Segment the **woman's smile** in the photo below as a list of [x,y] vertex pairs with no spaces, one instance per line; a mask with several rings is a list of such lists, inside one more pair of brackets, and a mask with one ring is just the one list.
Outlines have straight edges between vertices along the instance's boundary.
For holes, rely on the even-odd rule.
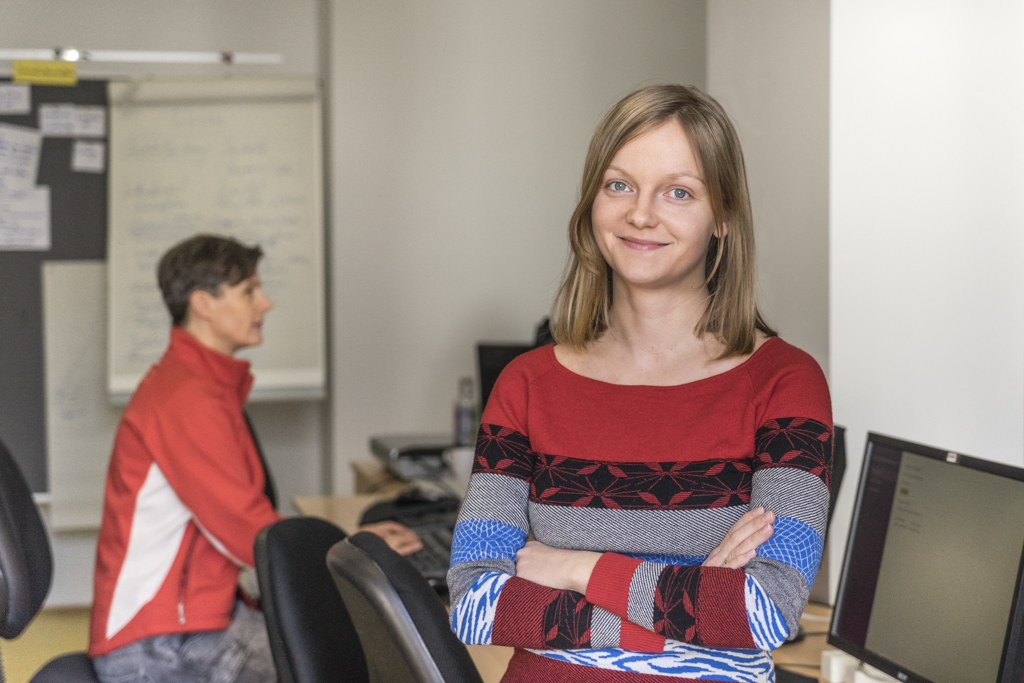
[[669,244],[650,240],[646,240],[632,237],[626,237],[620,236],[619,239],[628,247],[640,251],[652,251],[667,246]]

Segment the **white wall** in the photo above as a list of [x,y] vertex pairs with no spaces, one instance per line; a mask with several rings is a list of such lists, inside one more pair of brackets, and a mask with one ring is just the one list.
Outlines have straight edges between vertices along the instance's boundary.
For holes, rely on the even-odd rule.
[[[867,429],[1018,466],[1024,464],[1024,153],[1024,4],[1009,1],[899,0],[832,0],[830,223],[831,384],[835,415],[849,425],[850,472],[857,476]],[[833,527],[847,529],[854,490],[850,486],[840,501]]]
[[154,0],[0,0],[0,45],[4,48],[47,48],[72,46],[81,49],[181,51],[227,51],[280,53],[286,60],[282,65],[224,67],[217,65],[109,65],[80,63],[80,76],[157,73],[165,75],[238,73],[259,74],[271,72],[295,74],[315,74],[317,70],[317,0],[262,0],[257,3],[246,0],[178,0],[172,2]]
[[[784,339],[813,355],[827,375],[829,342],[828,245],[829,5],[821,0],[774,0],[768,3],[745,0],[708,0],[708,90],[726,108],[741,138],[747,169],[757,238],[759,299],[763,313]],[[827,594],[828,586],[818,577],[813,595],[817,600]],[[828,575],[828,557],[821,574]]]
[[332,98],[333,397],[332,417],[335,490],[346,493],[351,485],[350,460],[367,456],[367,436],[388,431],[449,431],[458,376],[475,374],[474,343],[479,340],[529,340],[539,319],[548,313],[566,255],[566,224],[575,203],[586,145],[599,117],[616,99],[643,84],[670,80],[703,85],[705,70],[704,0],[582,1],[532,0],[506,3],[452,0],[430,2],[337,0],[333,1],[331,82]]
[[[67,46],[89,49],[240,51],[282,53],[285,64],[271,67],[173,66],[149,66],[80,64],[81,77],[138,75],[151,72],[162,75],[199,75],[280,73],[317,75],[318,71],[317,0],[262,0],[258,4],[242,0],[181,0],[171,3],[153,0],[75,0],[0,0],[0,48],[43,48]],[[287,501],[296,494],[322,491],[324,484],[322,476],[324,453],[324,408],[319,402],[256,404],[250,410],[277,481],[283,511],[291,511]],[[55,577],[47,605],[54,606],[91,604],[95,533],[62,533],[54,535]]]
[[707,0],[708,91],[724,106],[738,131],[743,146],[754,213],[758,255],[759,297],[763,312],[784,339],[810,353],[828,373],[828,101],[829,6],[821,0],[774,0],[768,3],[745,0]]

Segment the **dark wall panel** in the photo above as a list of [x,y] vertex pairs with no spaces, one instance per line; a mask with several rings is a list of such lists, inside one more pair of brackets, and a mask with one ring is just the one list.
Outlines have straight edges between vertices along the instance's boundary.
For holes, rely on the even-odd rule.
[[[37,184],[51,186],[51,249],[47,251],[0,251],[0,437],[12,452],[34,491],[48,491],[46,464],[46,438],[42,315],[41,266],[46,260],[107,259],[107,174],[71,172],[72,139],[48,137],[43,140]],[[82,81],[74,87],[32,86],[32,112],[28,115],[0,116],[0,122],[38,129],[38,107],[44,103],[66,103],[107,106],[106,83],[101,81]]]

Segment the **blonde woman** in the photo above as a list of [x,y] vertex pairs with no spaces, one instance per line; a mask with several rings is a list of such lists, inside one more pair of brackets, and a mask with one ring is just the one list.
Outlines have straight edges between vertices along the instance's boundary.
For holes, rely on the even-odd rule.
[[475,467],[456,530],[450,574],[453,630],[466,642],[517,647],[504,681],[774,681],[770,652],[794,633],[819,562],[827,510],[832,451],[831,406],[825,379],[813,358],[777,338],[758,311],[755,300],[753,227],[742,154],[734,129],[719,104],[695,88],[663,84],[636,91],[612,107],[599,126],[588,150],[579,203],[568,228],[572,253],[553,313],[556,343],[520,356],[504,370],[484,411]]

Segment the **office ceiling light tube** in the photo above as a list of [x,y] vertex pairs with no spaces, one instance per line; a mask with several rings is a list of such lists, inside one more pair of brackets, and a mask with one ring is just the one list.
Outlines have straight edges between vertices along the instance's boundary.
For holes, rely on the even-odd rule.
[[83,61],[93,62],[156,63],[224,64],[228,65],[245,64],[258,64],[263,65],[280,64],[284,62],[283,55],[270,53],[222,52],[133,51],[103,50],[80,50],[70,47],[59,47],[51,49],[0,49],[0,60]]

